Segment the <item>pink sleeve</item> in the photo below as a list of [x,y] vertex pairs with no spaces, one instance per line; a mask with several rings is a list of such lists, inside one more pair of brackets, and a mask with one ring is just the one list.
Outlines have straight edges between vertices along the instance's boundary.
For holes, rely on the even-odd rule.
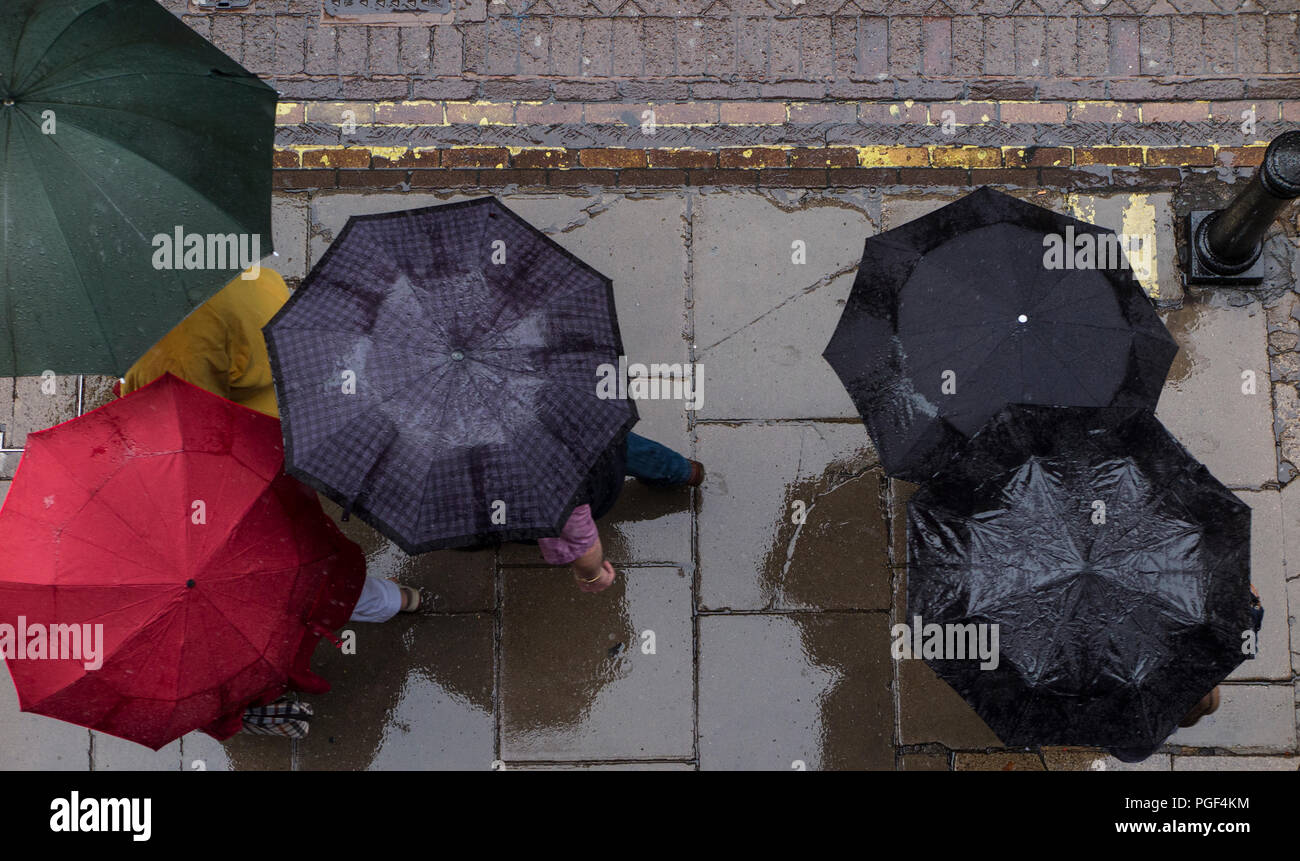
[[542,538],[537,540],[544,560],[550,565],[567,565],[579,558],[594,546],[598,537],[597,529],[589,505],[585,504],[576,507],[566,522],[560,536],[553,538]]

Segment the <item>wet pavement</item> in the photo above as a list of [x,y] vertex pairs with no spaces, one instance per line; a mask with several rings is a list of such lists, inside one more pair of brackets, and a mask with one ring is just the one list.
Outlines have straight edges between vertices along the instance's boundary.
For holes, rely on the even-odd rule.
[[[318,648],[314,666],[334,683],[332,692],[308,698],[317,713],[310,736],[300,741],[241,736],[223,745],[197,733],[156,752],[48,719],[18,713],[11,684],[0,683],[0,768],[319,769],[556,769],[561,768],[974,770],[1296,768],[1296,669],[1300,661],[1300,563],[1283,552],[1300,544],[1300,491],[1287,482],[1300,454],[1300,407],[1295,396],[1297,321],[1289,277],[1256,294],[1183,292],[1175,262],[1170,195],[1017,193],[1045,206],[1095,218],[1107,226],[1158,225],[1152,290],[1181,349],[1157,412],[1173,433],[1253,508],[1252,574],[1267,610],[1260,654],[1225,682],[1222,708],[1136,767],[1085,749],[1005,750],[974,712],[920,661],[890,659],[889,626],[905,617],[904,521],[909,484],[884,479],[867,434],[831,368],[819,357],[848,295],[864,236],[925,214],[957,193],[670,191],[655,193],[504,194],[505,203],[612,279],[630,361],[702,363],[704,404],[694,413],[671,401],[641,402],[641,432],[703,461],[710,472],[698,490],[654,490],[632,482],[599,528],[620,581],[601,595],[580,594],[565,570],[544,567],[534,546],[475,552],[442,551],[411,558],[356,519],[341,525],[364,548],[371,573],[427,589],[432,612],[379,625],[355,624],[356,654]],[[278,259],[268,261],[296,284],[351,215],[464,199],[450,195],[320,193],[282,196],[275,201]],[[20,448],[27,434],[105,402],[109,380],[67,377],[44,395],[37,377],[0,383],[4,447]],[[1294,226],[1269,242],[1276,257],[1296,256]],[[19,455],[0,455],[0,495]]]

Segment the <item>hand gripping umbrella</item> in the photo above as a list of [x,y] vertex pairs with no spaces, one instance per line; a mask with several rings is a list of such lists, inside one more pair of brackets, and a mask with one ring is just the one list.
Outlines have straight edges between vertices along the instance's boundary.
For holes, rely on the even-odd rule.
[[610,282],[491,197],[454,204],[352,218],[297,292],[265,329],[284,429],[287,469],[384,533],[409,553],[482,543],[553,536],[562,528],[590,471],[638,420],[633,401],[600,397],[597,383],[602,370],[616,369],[622,348]]
[[364,555],[333,526],[314,493],[283,473],[279,422],[166,375],[135,394],[31,437],[0,516],[0,643],[23,710],[58,718],[156,748],[200,727],[221,738],[237,729],[245,705],[277,695],[289,685],[313,692],[329,688],[307,668],[318,639],[346,622],[364,583]]
[[[908,621],[929,665],[965,698],[1006,745],[1090,745],[1151,751],[1165,739],[1194,704],[1242,662],[1250,616],[1250,509],[1209,474],[1147,410],[1013,407],[1001,412],[911,498],[908,513]],[[995,668],[975,657],[969,636],[983,626],[997,625],[999,651]],[[940,637],[965,653],[937,653]]]
[[[1155,406],[1177,347],[1129,268],[1120,265],[1115,233],[983,187],[964,198],[916,220],[866,240],[863,256],[845,310],[824,353],[863,417],[888,475],[919,482],[928,477],[952,448],[976,432],[996,412],[1011,402],[1067,406]],[[1072,239],[1093,249],[1087,257],[1070,247],[1054,257],[1050,252]],[[1087,261],[1109,263],[1110,268],[1075,268]]]
[[271,169],[276,93],[152,0],[5,0],[0,18],[0,376],[40,374],[44,371],[117,374],[249,262],[271,252]]

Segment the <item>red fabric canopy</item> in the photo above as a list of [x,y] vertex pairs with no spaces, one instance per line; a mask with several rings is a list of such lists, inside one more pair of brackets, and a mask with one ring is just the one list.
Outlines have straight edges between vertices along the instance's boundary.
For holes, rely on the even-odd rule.
[[[25,453],[0,516],[0,640],[22,709],[75,723],[156,748],[200,727],[221,738],[238,729],[241,712],[250,702],[272,699],[291,685],[316,692],[329,687],[306,666],[319,637],[347,621],[364,583],[364,555],[325,515],[314,493],[284,473],[280,422],[167,375],[134,394],[54,428],[29,435]],[[102,624],[102,667],[87,669],[87,655]],[[77,624],[82,641],[79,655],[65,627]],[[49,656],[33,656],[43,627]]]

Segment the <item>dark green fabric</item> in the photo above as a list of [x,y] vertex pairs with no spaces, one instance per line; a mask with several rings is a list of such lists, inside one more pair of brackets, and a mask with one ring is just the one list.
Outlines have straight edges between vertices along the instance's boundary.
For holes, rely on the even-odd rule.
[[[233,269],[155,270],[153,237],[183,227],[187,234],[260,234],[261,255],[271,254],[271,167],[276,93],[152,0],[4,0],[0,18],[0,95],[7,103],[0,108],[0,375],[29,375],[43,372],[120,374],[167,331],[235,276]],[[42,134],[44,111],[55,111],[57,134]]]

